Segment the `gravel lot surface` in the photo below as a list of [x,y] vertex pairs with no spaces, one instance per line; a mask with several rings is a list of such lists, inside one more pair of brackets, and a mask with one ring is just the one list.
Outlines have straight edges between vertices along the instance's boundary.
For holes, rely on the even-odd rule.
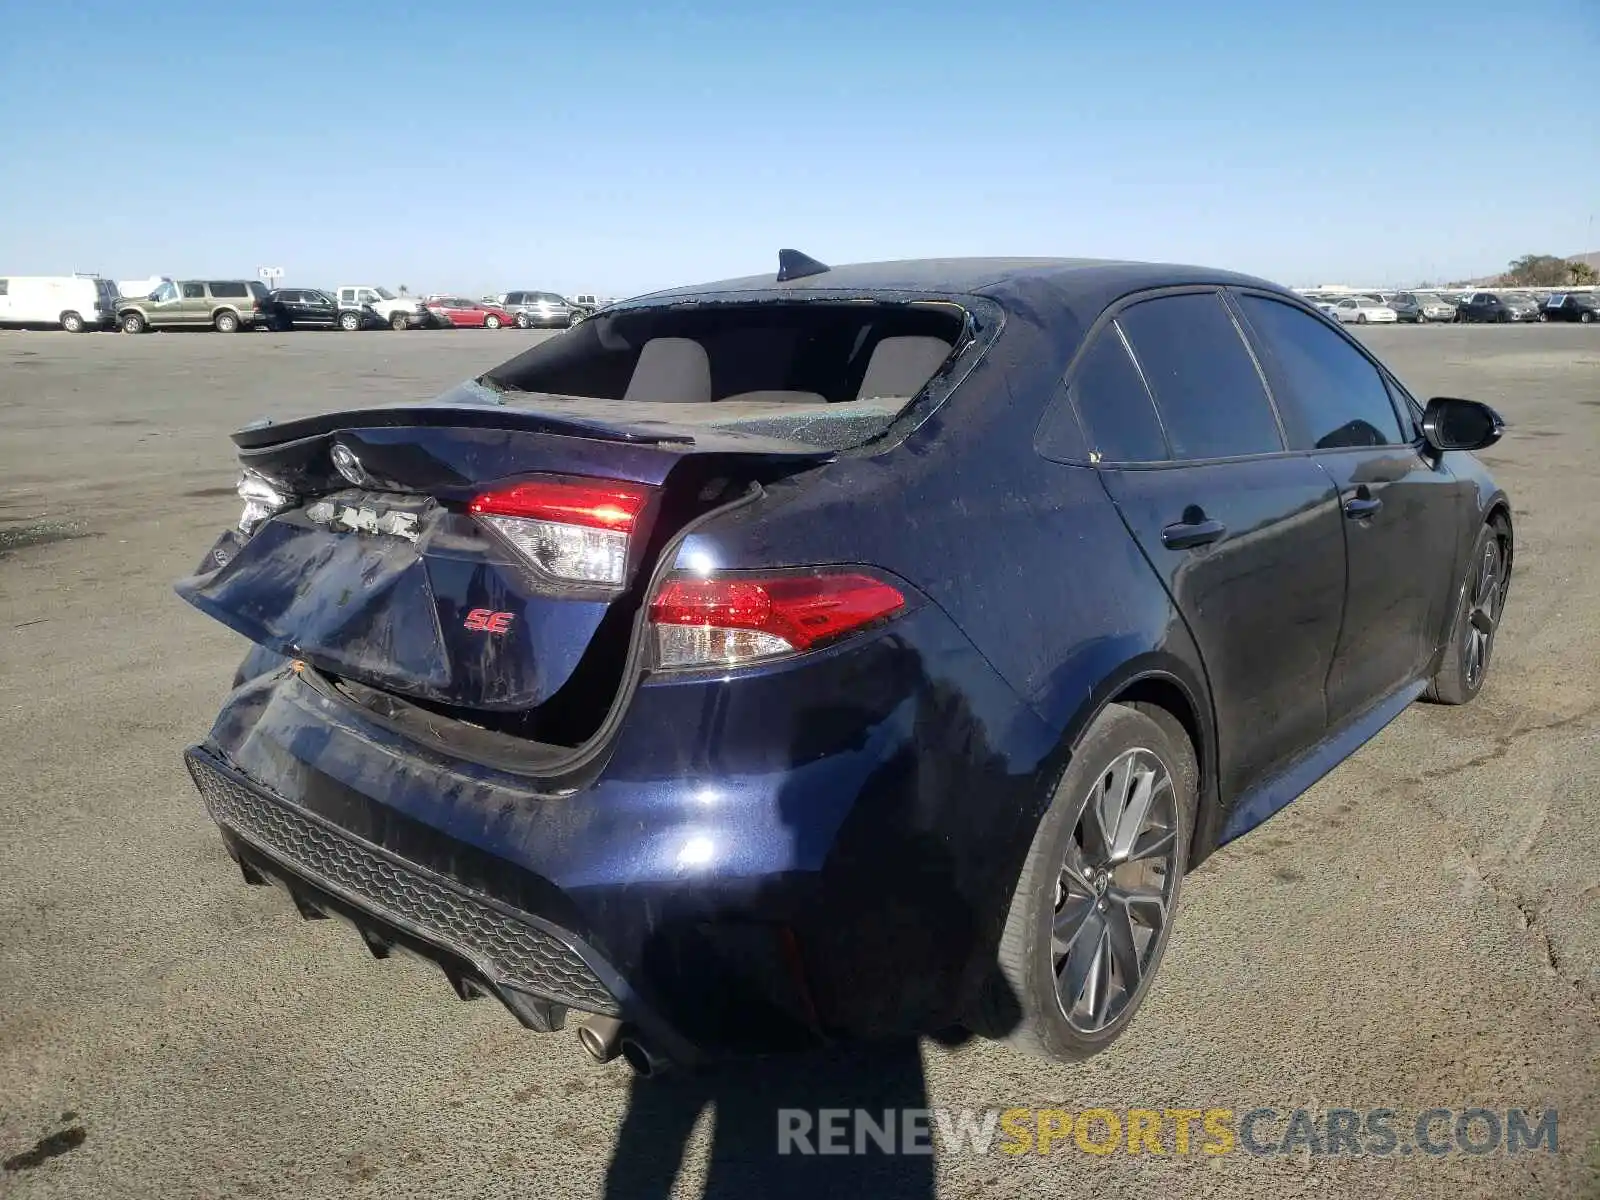
[[[658,1195],[676,1168],[682,1196],[1086,1196],[1600,1196],[1600,734],[1600,329],[1543,327],[1395,328],[1362,333],[1420,394],[1468,395],[1499,405],[1513,428],[1487,456],[1515,504],[1517,569],[1489,686],[1467,708],[1413,707],[1363,751],[1268,825],[1214,857],[1186,886],[1176,934],[1151,1000],[1127,1038],[1078,1068],[1051,1068],[986,1044],[892,1048],[635,1085],[620,1064],[597,1069],[569,1036],[534,1037],[491,1003],[459,1004],[433,969],[407,960],[373,961],[339,922],[302,923],[279,891],[243,887],[181,767],[180,749],[205,733],[244,647],[237,637],[179,603],[169,589],[237,513],[227,432],[253,417],[426,397],[546,334],[491,332],[119,336],[0,332],[0,1152],[0,1195],[24,1197],[592,1197]],[[1559,1154],[1090,1156],[1066,1145],[1047,1157],[775,1158],[775,1107],[984,1106],[1397,1109],[1559,1109]]]

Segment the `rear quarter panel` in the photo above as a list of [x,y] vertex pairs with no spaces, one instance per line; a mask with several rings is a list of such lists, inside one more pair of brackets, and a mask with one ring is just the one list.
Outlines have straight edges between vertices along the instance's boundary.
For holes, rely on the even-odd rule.
[[1012,311],[1003,334],[949,398],[903,444],[878,456],[848,457],[772,486],[763,501],[731,515],[684,544],[678,562],[687,565],[703,555],[723,567],[864,563],[886,568],[912,583],[947,614],[997,676],[1038,716],[1050,735],[1045,743],[986,730],[987,744],[1007,758],[1009,772],[1041,779],[1004,834],[1018,863],[1071,745],[1094,714],[1123,685],[1145,674],[1166,674],[1194,698],[1203,738],[1209,735],[1209,709],[1197,654],[1164,589],[1130,537],[1094,470],[1045,461],[1033,448],[1034,433],[1086,324],[1070,313],[1048,328],[1031,313]]

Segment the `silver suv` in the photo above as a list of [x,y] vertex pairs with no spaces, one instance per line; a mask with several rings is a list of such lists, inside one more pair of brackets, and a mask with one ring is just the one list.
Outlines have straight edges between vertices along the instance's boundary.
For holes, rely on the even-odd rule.
[[572,323],[574,315],[571,305],[560,295],[548,292],[526,291],[512,291],[496,297],[497,304],[515,317],[518,328],[565,328]]

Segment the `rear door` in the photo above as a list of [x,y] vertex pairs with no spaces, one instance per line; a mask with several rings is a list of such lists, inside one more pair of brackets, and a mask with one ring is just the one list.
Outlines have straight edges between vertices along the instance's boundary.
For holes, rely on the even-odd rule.
[[1336,492],[1329,477],[1307,456],[1289,451],[1262,377],[1219,291],[1208,289],[1142,298],[1121,309],[1076,366],[1073,393],[1108,493],[1175,602],[1202,654],[1215,706],[1222,792],[1234,795],[1322,737],[1327,724],[1324,685],[1335,647],[1346,584],[1343,536]]
[[188,325],[209,324],[212,304],[205,282],[185,282],[180,285],[181,295],[174,318],[180,324]]
[[1286,301],[1269,295],[1244,292],[1236,297],[1279,403],[1291,446],[1310,453],[1339,489],[1348,567],[1343,625],[1327,681],[1329,719],[1337,725],[1421,674],[1441,637],[1453,598],[1459,523],[1467,510],[1463,486],[1443,465],[1427,457],[1408,406],[1373,360],[1353,341]]

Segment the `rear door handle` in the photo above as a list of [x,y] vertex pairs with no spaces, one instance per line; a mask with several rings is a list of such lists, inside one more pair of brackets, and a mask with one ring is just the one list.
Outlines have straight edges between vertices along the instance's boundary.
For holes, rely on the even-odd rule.
[[1226,534],[1226,525],[1213,519],[1203,519],[1195,522],[1181,522],[1164,527],[1161,532],[1161,540],[1167,549],[1178,550],[1194,548],[1216,542]]
[[1383,500],[1367,495],[1356,495],[1346,500],[1344,506],[1346,516],[1355,519],[1371,518],[1383,508]]

